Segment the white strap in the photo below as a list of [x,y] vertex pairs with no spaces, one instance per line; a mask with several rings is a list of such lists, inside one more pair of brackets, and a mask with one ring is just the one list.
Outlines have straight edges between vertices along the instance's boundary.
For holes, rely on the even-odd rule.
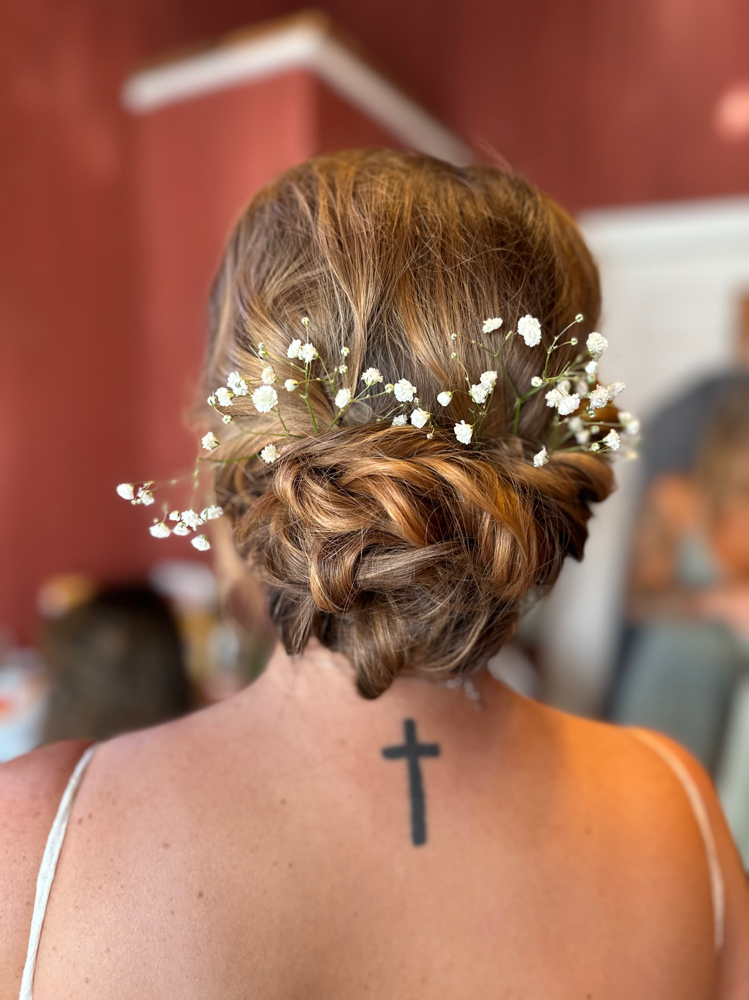
[[87,749],[79,760],[69,780],[62,797],[47,840],[37,879],[35,899],[31,925],[28,949],[22,979],[19,1000],[32,1000],[32,988],[37,955],[42,929],[51,888],[75,797],[84,772],[97,746],[95,743]]
[[715,950],[721,949],[724,941],[725,911],[725,886],[716,843],[709,817],[703,798],[692,776],[682,761],[667,744],[649,731],[631,728],[629,732],[656,752],[670,768],[682,785],[689,801],[705,846],[710,882],[714,921]]

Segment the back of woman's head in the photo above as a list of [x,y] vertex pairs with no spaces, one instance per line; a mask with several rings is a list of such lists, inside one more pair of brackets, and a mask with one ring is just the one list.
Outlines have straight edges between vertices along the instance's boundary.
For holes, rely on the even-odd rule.
[[[445,409],[436,396],[487,369],[487,355],[479,344],[483,319],[501,316],[508,331],[527,313],[540,320],[546,345],[582,312],[581,335],[594,330],[600,308],[597,270],[575,225],[560,208],[513,172],[485,166],[460,169],[423,156],[387,151],[360,151],[319,157],[289,171],[256,195],[234,229],[215,288],[206,384],[210,391],[233,371],[257,381],[266,362],[257,355],[260,343],[275,358],[286,359],[290,340],[305,335],[302,318],[326,371],[339,367],[344,384],[355,391],[364,370],[376,367],[390,383],[404,377],[417,387],[419,406],[434,415],[430,431],[384,421],[393,400],[386,392],[354,403],[330,431],[337,410],[329,385],[311,381],[307,400],[300,391],[283,392],[280,409],[289,434],[278,461],[268,466],[257,456],[265,443],[278,440],[278,415],[257,413],[247,395],[233,398],[231,434],[217,455],[227,460],[216,477],[218,499],[233,518],[236,544],[267,585],[271,613],[288,653],[300,653],[311,636],[349,657],[362,695],[376,698],[401,673],[438,678],[479,667],[513,636],[526,594],[554,583],[566,555],[582,557],[590,502],[604,499],[612,485],[606,461],[589,453],[561,452],[539,469],[529,460],[547,440],[552,414],[541,393],[524,402],[516,422],[514,386],[524,392],[538,371],[538,357],[516,336],[503,345],[502,366],[477,445],[468,450],[452,433],[454,423],[470,419],[468,396],[457,394]],[[561,372],[576,350],[568,345],[550,355],[549,375]],[[273,361],[278,378],[300,378],[291,361]]]

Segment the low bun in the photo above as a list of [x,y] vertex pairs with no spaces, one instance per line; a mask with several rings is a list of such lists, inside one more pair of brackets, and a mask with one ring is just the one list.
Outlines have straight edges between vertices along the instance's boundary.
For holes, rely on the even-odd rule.
[[271,613],[288,654],[301,653],[311,635],[346,655],[354,668],[358,689],[365,697],[376,698],[401,674],[438,678],[480,667],[513,636],[526,592],[553,584],[568,553],[580,559],[587,534],[590,502],[603,500],[611,488],[611,470],[605,462],[588,455],[568,454],[539,469],[499,446],[484,452],[468,451],[441,432],[430,441],[415,429],[366,425],[305,439],[286,446],[281,460],[271,470],[245,469],[246,497],[235,489],[235,536],[240,550],[268,586]]

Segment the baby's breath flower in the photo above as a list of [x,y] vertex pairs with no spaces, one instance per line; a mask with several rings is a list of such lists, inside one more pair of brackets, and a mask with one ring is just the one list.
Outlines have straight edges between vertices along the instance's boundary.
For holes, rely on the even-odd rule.
[[287,357],[291,359],[300,357],[300,354],[302,343],[300,339],[293,339],[287,351]]
[[467,445],[471,443],[473,428],[472,424],[467,424],[464,419],[454,425],[454,433],[458,441],[463,444]]
[[181,520],[172,530],[175,535],[181,536],[185,536],[189,534],[189,529]]
[[273,367],[269,365],[264,367],[261,373],[261,380],[263,384],[267,385],[271,385],[276,381],[276,376]]
[[620,382],[616,382],[609,385],[599,386],[588,394],[591,407],[595,409],[600,409],[604,407],[618,395],[625,387],[624,383]]
[[206,400],[209,406],[214,407],[216,406],[217,400],[216,396],[214,395],[210,395]]
[[491,388],[489,386],[479,383],[478,384],[472,385],[469,391],[470,396],[474,402],[480,405],[485,403],[487,398],[491,392]]
[[210,452],[216,449],[220,444],[219,440],[215,436],[211,430],[201,439],[201,443],[204,449]]
[[459,336],[455,333],[452,333],[450,336],[451,341],[457,341],[458,337]]
[[585,371],[588,375],[593,376],[597,375],[598,367],[598,362],[595,360],[590,360],[585,366]]
[[391,383],[387,383],[384,388],[385,393],[389,394],[394,392],[394,385]]
[[417,391],[415,387],[406,379],[403,378],[394,384],[393,389],[396,399],[402,403],[413,401]]
[[337,369],[339,373],[343,374],[347,373],[349,367],[345,364],[340,364]]
[[428,440],[432,440],[434,437],[434,433],[435,432],[431,431],[426,435],[427,439]]
[[261,413],[270,412],[278,402],[278,398],[276,390],[273,386],[263,385],[256,388],[252,395],[252,401],[256,409]]
[[263,461],[268,464],[272,464],[279,458],[281,453],[275,444],[268,444],[260,451],[260,456]]
[[180,516],[180,511],[174,510],[168,515],[169,519],[176,522],[180,521],[181,517]]
[[600,451],[601,445],[599,442],[593,442],[590,446],[590,451],[595,452],[596,452]]
[[231,406],[235,394],[226,387],[221,387],[216,390],[215,395],[219,405],[225,407]]
[[134,484],[126,483],[122,483],[117,486],[116,491],[121,498],[132,501],[135,495],[134,490]]
[[243,396],[248,394],[249,388],[245,379],[241,377],[237,371],[232,371],[227,378],[227,385],[234,394],[236,396]]
[[567,423],[569,430],[573,433],[578,433],[583,430],[584,425],[582,420],[579,416],[575,416],[567,419]]
[[503,323],[502,319],[498,317],[490,318],[485,320],[482,327],[482,332],[486,334],[493,332],[501,327]]
[[258,345],[258,357],[263,358],[267,356],[267,350],[261,341]]
[[549,460],[545,444],[540,451],[534,455],[533,462],[534,467],[541,467],[547,464]]
[[411,421],[412,425],[418,428],[422,428],[429,422],[431,415],[429,412],[419,408],[416,409],[411,412]]
[[182,511],[181,516],[181,522],[190,528],[195,529],[204,523],[202,518],[198,513],[191,509]]
[[405,426],[408,422],[407,416],[404,414],[399,414],[394,417],[392,421],[392,426]]
[[349,356],[350,354],[350,349],[345,346],[341,348],[341,355],[345,358]]
[[582,397],[586,395],[589,389],[588,381],[583,379],[578,379],[575,384],[575,389],[576,393]]
[[575,336],[570,339],[570,344],[575,347],[578,343],[578,340]]
[[631,437],[636,437],[640,432],[641,427],[639,419],[632,418],[628,420],[625,426],[625,433]]
[[587,444],[589,440],[591,435],[589,430],[583,429],[575,434],[575,438],[578,444],[583,445]]
[[441,391],[437,396],[437,400],[440,405],[444,407],[448,406],[450,403],[453,395],[452,391]]
[[299,356],[306,364],[309,364],[320,356],[315,348],[309,341],[300,347]]
[[201,534],[191,539],[191,544],[200,551],[208,551],[211,547],[210,542],[206,536]]
[[287,379],[284,383],[285,389],[289,392],[295,391],[299,384],[298,380],[291,379]]
[[602,443],[608,447],[611,451],[618,451],[621,443],[620,437],[616,430],[611,429],[605,437],[603,438]]
[[352,391],[348,388],[342,388],[336,394],[334,402],[337,407],[342,410],[346,408],[350,404],[352,397]]
[[152,536],[156,538],[167,538],[171,533],[170,528],[163,522],[159,522],[149,527],[149,531]]
[[593,359],[597,359],[601,357],[607,348],[608,344],[607,340],[600,333],[592,332],[587,339],[586,345],[589,353]]
[[498,375],[498,372],[493,370],[489,370],[482,373],[480,377],[480,383],[488,388],[493,389],[496,383]]
[[232,422],[232,418],[230,414],[226,414],[222,415],[222,421],[224,424],[228,424]]
[[557,386],[546,393],[547,406],[557,409],[560,416],[566,416],[574,412],[580,406],[580,396],[576,394],[569,394],[564,381]]
[[544,379],[538,376],[536,376],[531,379],[531,383],[532,387],[537,388],[541,387],[544,383]]
[[529,347],[537,346],[541,340],[541,325],[538,319],[529,315],[525,315],[518,321],[517,328],[518,333]]
[[216,519],[222,516],[224,512],[222,507],[216,505],[212,505],[205,508],[200,515],[203,521],[207,521]]
[[367,386],[372,386],[378,383],[382,383],[384,380],[382,375],[378,369],[371,367],[363,373],[361,377]]
[[301,321],[302,325],[307,329],[309,327],[310,321],[308,316],[302,316]]
[[134,502],[149,506],[155,502],[153,492],[146,487],[141,487],[138,491],[136,498]]
[[457,353],[455,352],[451,352],[451,356],[450,354],[451,359],[456,359],[457,357]]

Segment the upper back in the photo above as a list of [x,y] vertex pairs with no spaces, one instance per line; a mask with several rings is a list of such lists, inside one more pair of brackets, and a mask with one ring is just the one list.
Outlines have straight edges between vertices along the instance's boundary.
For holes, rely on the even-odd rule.
[[382,712],[364,741],[353,726],[312,726],[223,706],[159,729],[101,746],[80,791],[51,900],[35,982],[35,998],[172,996],[349,997],[366,993],[381,997],[530,996],[712,997],[717,983],[711,898],[704,846],[684,791],[667,765],[628,733],[564,716],[516,699],[493,745],[465,729],[460,739],[428,712],[418,715],[418,740],[438,740],[440,757],[422,760],[428,842],[416,848],[409,835],[406,762],[383,760],[380,747],[401,742],[400,720]]

